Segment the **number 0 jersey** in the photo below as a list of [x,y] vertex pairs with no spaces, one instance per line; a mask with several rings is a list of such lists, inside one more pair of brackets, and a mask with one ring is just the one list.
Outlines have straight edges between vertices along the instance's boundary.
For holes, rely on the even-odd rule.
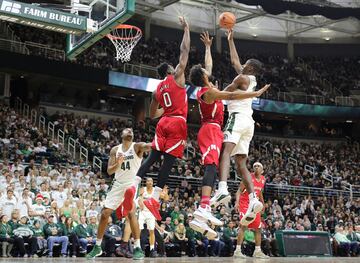
[[139,169],[141,165],[142,159],[143,158],[138,157],[138,156],[134,148],[135,143],[132,143],[128,150],[125,153],[123,150],[123,146],[121,143],[118,147],[117,151],[116,156],[119,156],[121,153],[124,157],[124,161],[123,162],[118,168],[115,173],[115,180],[119,182],[123,182],[126,183],[134,180]]
[[156,92],[156,99],[160,105],[164,110],[164,114],[161,116],[179,116],[183,117],[186,121],[188,109],[188,103],[186,89],[181,87],[177,84],[173,75],[168,75],[165,79],[158,84]]

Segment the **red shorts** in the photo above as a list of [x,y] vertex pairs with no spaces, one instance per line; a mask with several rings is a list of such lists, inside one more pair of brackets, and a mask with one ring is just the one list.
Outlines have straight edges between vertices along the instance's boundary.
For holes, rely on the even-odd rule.
[[[255,220],[247,226],[250,229],[257,229],[262,228],[261,213],[258,213],[256,216]],[[247,207],[244,207],[244,208],[240,206],[239,210],[239,219],[240,221],[245,214],[247,210]]]
[[202,165],[211,164],[215,164],[217,167],[219,164],[219,159],[223,141],[224,136],[222,131],[220,125],[212,123],[204,123],[201,127],[198,133],[198,138],[197,136],[198,143],[202,156]]
[[161,118],[157,125],[155,137],[152,143],[152,148],[158,151],[165,152],[178,158],[182,158],[187,138],[187,129],[186,120],[181,117],[165,117],[167,116]]

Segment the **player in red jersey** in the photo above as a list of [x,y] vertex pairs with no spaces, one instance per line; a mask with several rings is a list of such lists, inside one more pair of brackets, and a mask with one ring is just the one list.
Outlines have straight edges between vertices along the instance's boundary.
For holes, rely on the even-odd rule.
[[144,178],[150,167],[156,162],[161,162],[161,156],[164,157],[162,166],[160,169],[156,186],[154,190],[153,198],[150,198],[144,201],[144,204],[155,217],[158,220],[162,219],[159,213],[159,199],[163,189],[168,179],[169,173],[177,157],[182,158],[187,137],[187,126],[186,122],[188,109],[188,104],[185,83],[185,70],[188,60],[190,45],[190,33],[188,24],[184,18],[180,16],[180,23],[184,29],[183,39],[180,48],[180,54],[179,63],[175,69],[170,65],[166,63],[162,63],[158,68],[158,74],[163,80],[159,84],[153,94],[152,101],[150,107],[150,118],[161,118],[157,125],[155,137],[152,143],[152,150],[149,156],[140,167],[137,176]]
[[[262,225],[260,212],[255,215],[255,219],[252,218],[248,220],[253,222],[246,226],[241,225],[239,229],[238,236],[236,251],[235,250],[234,256],[240,258],[246,258],[246,256],[242,254],[241,249],[241,245],[242,245],[246,228],[254,229],[255,233],[255,249],[253,257],[258,258],[269,258],[261,250],[261,231]],[[254,187],[255,193],[261,202],[264,204],[264,200],[262,192],[265,186],[266,180],[263,174],[263,165],[259,162],[255,162],[253,166],[254,169],[254,173],[251,173],[251,176]],[[241,219],[246,213],[250,202],[249,195],[243,182],[241,182],[239,189],[236,196],[237,196],[236,204],[238,205],[239,214]]]
[[223,223],[211,214],[210,197],[216,178],[220,154],[223,141],[223,135],[222,128],[224,116],[224,106],[221,100],[238,100],[260,96],[269,87],[265,87],[257,92],[249,92],[240,90],[233,92],[221,91],[209,81],[209,76],[211,75],[213,66],[211,54],[211,50],[212,38],[210,38],[208,32],[201,34],[201,39],[206,47],[205,54],[205,70],[199,65],[193,66],[190,72],[190,80],[193,85],[199,88],[197,95],[202,124],[198,134],[198,143],[202,156],[202,163],[204,166],[204,175],[202,185],[202,194],[200,206],[194,213],[195,219],[190,222],[190,226],[197,231],[203,233],[210,239],[216,238],[216,232],[207,225],[208,220],[214,225],[222,225]]

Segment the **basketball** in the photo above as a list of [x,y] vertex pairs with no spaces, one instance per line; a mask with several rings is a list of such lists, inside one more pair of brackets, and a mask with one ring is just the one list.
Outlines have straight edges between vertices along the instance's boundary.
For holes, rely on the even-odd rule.
[[230,12],[223,12],[219,17],[219,25],[221,28],[230,29],[234,27],[236,20],[236,18],[234,14]]

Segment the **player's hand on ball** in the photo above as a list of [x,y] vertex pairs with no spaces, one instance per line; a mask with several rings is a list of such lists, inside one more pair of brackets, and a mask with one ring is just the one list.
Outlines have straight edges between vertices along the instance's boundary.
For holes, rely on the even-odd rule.
[[228,41],[232,41],[233,39],[233,29],[229,29],[226,33]]
[[257,91],[257,97],[261,96],[264,92],[266,92],[271,85],[272,84],[266,84],[264,87]]
[[212,45],[213,37],[210,37],[208,31],[204,31],[206,32],[203,32],[200,36],[201,41],[203,42],[205,46],[210,46]]
[[180,16],[179,19],[180,23],[184,29],[188,29],[189,27],[188,23],[186,22],[188,21],[186,21],[184,16]]

